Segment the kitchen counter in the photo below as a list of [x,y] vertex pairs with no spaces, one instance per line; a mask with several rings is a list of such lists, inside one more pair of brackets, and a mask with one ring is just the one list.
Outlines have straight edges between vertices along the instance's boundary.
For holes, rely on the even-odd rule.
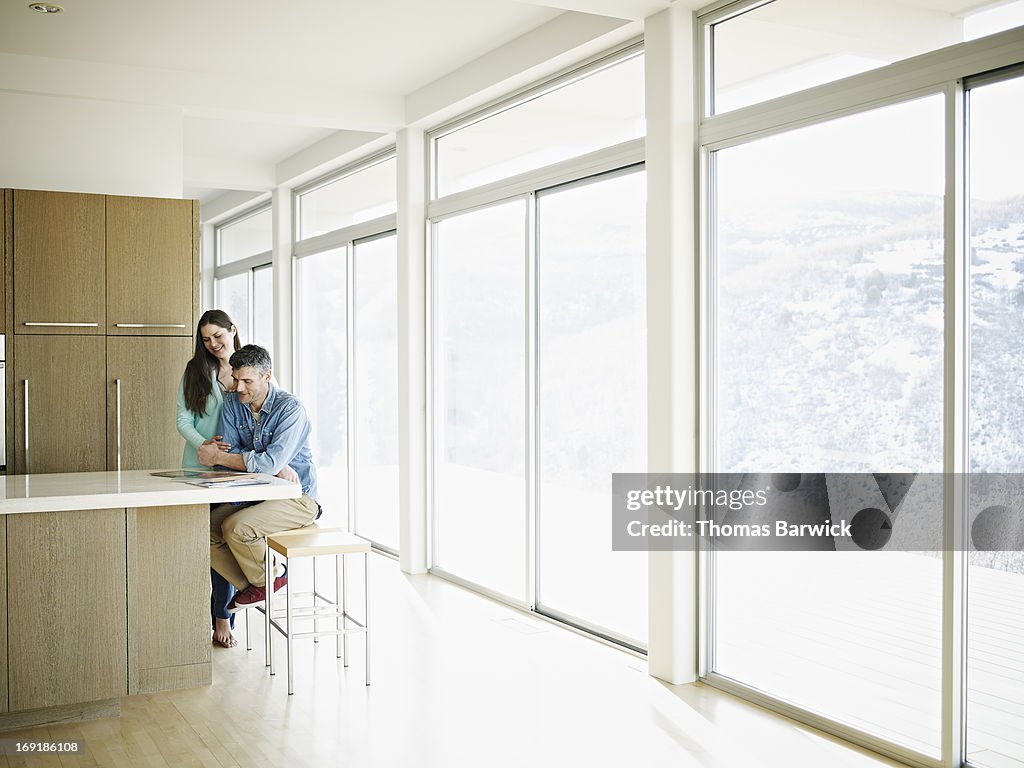
[[150,470],[5,476],[0,483],[0,730],[85,718],[117,716],[121,697],[212,683],[209,549],[210,503],[299,498],[300,485],[263,475],[266,484],[210,489],[188,484],[181,478],[153,477]]
[[115,507],[150,507],[176,505],[209,504],[226,502],[297,498],[301,495],[300,485],[263,474],[267,484],[210,489],[188,484],[181,478],[152,477],[151,470],[119,471],[22,475],[8,475],[0,486],[0,514],[99,509]]

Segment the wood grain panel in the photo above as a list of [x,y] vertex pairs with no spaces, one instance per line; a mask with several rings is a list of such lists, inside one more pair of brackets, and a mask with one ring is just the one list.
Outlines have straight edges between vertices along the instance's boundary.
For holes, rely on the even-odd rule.
[[136,508],[128,509],[128,517],[135,522],[128,527],[129,597],[129,676],[137,688],[132,693],[198,685],[210,682],[211,636],[209,609],[210,592],[209,565],[209,504],[198,505]]
[[201,260],[200,239],[201,235],[200,212],[200,204],[199,200],[192,200],[192,207],[192,288],[192,317],[191,326],[193,330],[191,337],[195,336],[195,329],[200,316],[200,282]]
[[[5,283],[3,321],[5,332],[9,333],[12,326],[13,302],[10,296],[12,284],[13,250],[12,218],[13,212],[13,190],[5,189],[2,193],[4,208],[5,236],[3,242],[3,270]],[[5,424],[9,426],[6,430],[6,462],[13,472],[14,442],[13,430],[9,427],[13,424],[14,404],[10,393],[13,391],[14,377],[11,365],[11,350],[13,337],[7,336],[6,365],[5,376],[0,380],[0,384],[6,385]]]
[[[106,265],[107,333],[119,335],[169,335],[192,336],[195,277],[193,265],[193,200],[106,196]],[[117,328],[118,323],[141,324],[180,324],[180,328]]]
[[[14,370],[13,385],[8,389],[9,398],[14,404],[14,419],[8,423],[14,427],[14,473],[32,473],[102,471],[106,469],[106,421],[104,393],[105,367],[105,338],[97,336],[16,336],[8,336]],[[25,412],[25,380],[29,381],[29,453],[27,466],[24,446]]]
[[9,515],[7,522],[8,583],[9,708],[13,711],[87,702],[127,695],[126,525],[124,508]]
[[[6,515],[0,522],[0,626],[7,626],[7,570]],[[8,661],[7,636],[6,632],[0,632],[0,712],[8,712]]]
[[14,712],[0,716],[0,731],[16,730],[44,724],[49,725],[56,725],[103,718],[120,717],[120,699],[108,699],[106,700],[32,710],[23,712]]
[[9,284],[9,256],[12,246],[11,237],[12,233],[11,224],[11,216],[13,212],[13,191],[0,189],[0,247],[3,253],[3,263],[0,269],[0,333],[7,333],[9,320],[7,314],[9,303],[7,297],[7,288]]
[[192,350],[191,337],[114,337],[106,338],[107,394],[107,469],[117,469],[117,380],[121,382],[120,426],[121,444],[121,469],[168,469],[180,466],[184,442],[176,428],[176,395],[182,372]]
[[[105,207],[104,196],[55,192],[15,190],[13,197],[13,269],[14,333],[33,333],[103,334],[105,325]],[[98,324],[93,327],[42,328],[26,326],[25,322],[88,322]]]
[[140,670],[140,694],[164,691],[198,687],[212,684],[212,666],[210,662],[200,664]]

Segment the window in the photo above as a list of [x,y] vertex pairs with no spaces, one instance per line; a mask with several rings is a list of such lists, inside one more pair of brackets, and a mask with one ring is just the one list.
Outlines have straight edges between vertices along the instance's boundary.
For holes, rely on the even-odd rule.
[[435,195],[441,197],[578,156],[588,152],[644,136],[643,55],[632,49],[623,61],[622,53],[613,57],[611,63],[597,69],[591,69],[554,87],[541,88],[518,101],[449,131],[440,132],[434,140],[436,157]]
[[[798,474],[799,482],[822,482],[834,509],[829,473],[974,472],[998,482],[997,472],[1019,472],[1020,312],[1024,161],[1014,127],[1024,119],[1021,37],[1024,3],[839,5],[819,9],[791,0],[716,9],[701,17],[717,79],[709,88],[716,112],[701,122],[704,257],[702,467],[723,471]],[[1024,766],[1017,738],[1023,696],[1012,652],[1020,638],[1012,617],[1023,594],[1021,546],[1008,535],[991,546],[966,553],[953,541],[931,552],[707,552],[702,561],[706,578],[705,680],[820,728],[914,764]],[[828,67],[865,49],[856,14],[869,10],[878,60],[855,62],[856,88],[813,87],[839,76]],[[947,531],[974,540],[975,500],[951,493],[931,506],[943,513]],[[884,477],[856,503],[885,509]]]
[[637,650],[646,646],[647,554],[611,552],[607,497],[613,471],[643,471],[646,465],[645,173],[643,163],[643,60],[641,47],[633,43],[429,134],[434,153],[432,187],[439,197],[427,204],[432,226],[432,571]]
[[436,224],[435,291],[436,295],[435,358],[436,381],[434,566],[520,602],[526,601],[526,368],[525,349],[526,203],[520,199],[446,219]]
[[217,228],[216,266],[227,265],[270,250],[272,245],[272,212],[268,206],[255,212],[244,214],[229,223]]
[[397,161],[392,154],[382,159],[362,163],[354,169],[348,170],[299,191],[296,197],[297,239],[301,240],[387,215],[396,213],[396,179]]
[[732,5],[726,17],[708,26],[708,46],[712,53],[713,84],[709,91],[708,114],[719,114],[877,68],[950,45],[1024,24],[1024,2],[1000,3],[951,3],[935,0],[910,3],[865,2],[818,5],[801,0],[774,0],[737,13]]
[[[715,152],[715,335],[716,469],[727,472],[933,472],[942,470],[943,258],[943,101],[935,96],[854,115]],[[938,646],[922,640],[941,634],[941,578],[937,560],[906,552],[715,552],[715,672],[804,708],[935,756],[939,751],[941,667]],[[896,637],[923,638],[904,649]],[[897,583],[900,597],[878,599]]]
[[252,339],[250,332],[251,328],[250,321],[249,273],[245,272],[228,277],[217,279],[215,283],[215,306],[229,314],[237,329],[242,343],[250,343]]
[[[970,464],[972,472],[1011,473],[1017,478],[1024,469],[1021,384],[1024,379],[1024,313],[1024,155],[1016,128],[1024,115],[1024,76],[974,86],[968,91],[969,178],[970,200],[969,232],[970,298]],[[1003,530],[998,542],[973,541],[978,550],[970,552],[967,573],[967,757],[979,766],[1024,766],[1024,753],[1016,737],[1024,727],[1024,682],[1018,673],[1024,637],[1021,608],[1024,603],[1024,551],[1013,543],[1013,531]]]
[[615,637],[635,647],[645,647],[647,639],[647,553],[611,551],[608,496],[612,472],[647,471],[646,393],[645,230],[646,174],[642,169],[632,168],[537,193],[537,320],[538,496],[537,609]]
[[273,358],[273,278],[271,266],[272,254],[272,212],[270,207],[263,207],[247,212],[217,227],[215,231],[215,285],[214,298],[215,306],[229,314],[239,331],[242,343],[254,343],[267,348]]
[[332,500],[329,510],[335,525],[347,526],[382,550],[398,553],[398,484],[397,307],[396,164],[393,150],[356,163],[295,192],[296,388],[311,415],[322,497]]
[[397,335],[398,304],[397,235],[393,232],[378,237],[357,241],[353,244],[353,353],[354,383],[352,396],[355,487],[354,532],[395,553],[399,550],[398,352]]
[[311,449],[317,465],[319,492],[322,500],[331,499],[332,503],[324,505],[324,517],[330,524],[343,526],[347,523],[348,473],[348,390],[346,248],[339,248],[321,252],[297,260],[295,270],[296,391],[312,421]]

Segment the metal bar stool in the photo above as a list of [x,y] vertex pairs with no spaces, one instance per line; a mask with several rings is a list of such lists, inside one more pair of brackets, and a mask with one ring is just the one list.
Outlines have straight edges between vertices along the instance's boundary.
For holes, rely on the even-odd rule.
[[[271,626],[285,636],[287,648],[288,693],[293,695],[293,639],[313,636],[314,642],[321,636],[336,636],[337,658],[343,658],[343,666],[348,667],[348,634],[361,633],[365,635],[365,684],[370,686],[369,598],[368,555],[370,551],[370,542],[342,529],[321,527],[314,525],[299,529],[267,535],[266,563],[268,582],[272,584],[272,552],[276,552],[290,562],[291,558],[313,557],[314,584],[312,592],[292,594],[290,580],[285,586],[285,610],[273,608],[274,598],[272,586],[268,591],[266,605],[267,627],[267,650],[271,675],[275,675]],[[347,613],[345,581],[345,555],[363,553],[364,573],[364,614],[362,624]],[[315,557],[333,554],[335,563],[336,599],[332,600],[315,589]],[[331,630],[319,630],[317,620],[335,618],[335,628]],[[293,605],[293,598],[312,597],[312,606],[299,608]],[[313,630],[306,632],[294,631],[296,624],[302,621],[313,621]]]

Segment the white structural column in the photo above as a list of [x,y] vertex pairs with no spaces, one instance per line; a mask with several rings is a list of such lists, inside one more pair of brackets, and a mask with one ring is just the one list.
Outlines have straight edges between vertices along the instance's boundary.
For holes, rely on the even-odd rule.
[[[695,238],[696,198],[694,63],[694,18],[691,11],[674,6],[645,20],[645,62],[647,209],[648,458],[650,472],[693,472],[697,462],[697,338],[696,281],[698,257]],[[650,674],[673,684],[695,681],[697,674],[698,597],[697,558],[694,552],[651,552],[649,556],[649,630],[648,653]]]
[[426,406],[427,402],[426,351],[427,343],[425,217],[426,186],[425,139],[423,129],[407,128],[396,135],[397,177],[398,314],[399,472],[399,510],[400,566],[405,573],[424,573],[427,569],[427,447]]
[[273,297],[275,358],[273,362],[275,376],[280,386],[289,391],[294,391],[293,370],[293,344],[292,277],[293,273],[292,242],[292,191],[290,187],[279,186],[274,188],[272,195],[272,266],[274,293]]

